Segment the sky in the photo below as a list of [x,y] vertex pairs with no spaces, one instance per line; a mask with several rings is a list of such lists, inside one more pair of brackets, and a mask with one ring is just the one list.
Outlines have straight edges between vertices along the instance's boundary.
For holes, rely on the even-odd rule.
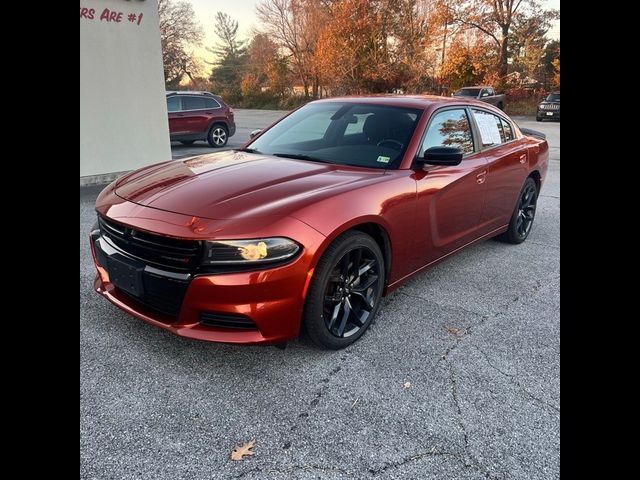
[[[196,14],[205,32],[205,37],[203,45],[210,46],[214,45],[217,41],[214,28],[214,17],[217,11],[221,11],[228,14],[239,23],[239,37],[246,39],[251,36],[252,29],[260,27],[259,26],[254,7],[260,2],[257,0],[188,0],[193,6]],[[553,9],[560,9],[560,0],[541,0],[542,8]],[[555,39],[559,38],[560,32],[559,20],[552,27],[548,34],[549,38]],[[202,48],[197,51],[202,58],[209,62],[213,61],[214,56],[204,48]]]

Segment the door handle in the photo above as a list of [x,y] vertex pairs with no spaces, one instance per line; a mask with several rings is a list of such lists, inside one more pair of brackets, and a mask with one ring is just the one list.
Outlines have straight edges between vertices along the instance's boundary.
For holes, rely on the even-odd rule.
[[183,114],[177,114],[178,117],[184,117],[187,115]]
[[476,175],[476,182],[479,184],[481,184],[485,182],[487,170],[481,172]]
[[525,153],[520,156],[519,161],[522,165],[523,164],[527,161],[527,154]]

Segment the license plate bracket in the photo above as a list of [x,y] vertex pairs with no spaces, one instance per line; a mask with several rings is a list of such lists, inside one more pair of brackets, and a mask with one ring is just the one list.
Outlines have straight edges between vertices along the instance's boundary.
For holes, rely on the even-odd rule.
[[141,297],[144,293],[143,287],[142,274],[144,267],[132,265],[126,262],[121,260],[115,256],[110,256],[108,259],[108,270],[110,281],[117,287],[136,297]]

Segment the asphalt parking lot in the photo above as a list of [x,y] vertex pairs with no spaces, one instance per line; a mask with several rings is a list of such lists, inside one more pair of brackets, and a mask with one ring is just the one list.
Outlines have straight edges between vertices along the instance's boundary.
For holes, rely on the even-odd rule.
[[[551,148],[549,173],[540,196],[535,224],[527,242],[511,246],[491,240],[475,245],[425,272],[385,299],[375,323],[357,343],[339,352],[321,351],[295,340],[284,351],[271,347],[236,347],[181,339],[127,315],[98,296],[91,287],[95,273],[86,237],[94,220],[93,203],[100,187],[82,187],[80,202],[80,471],[82,479],[332,479],[355,478],[408,479],[559,479],[560,355],[559,338],[560,154],[559,123],[542,123],[515,117],[520,125],[546,132]],[[237,111],[238,133],[230,147],[244,143],[250,131],[276,120],[284,112]],[[239,463],[229,460],[233,446],[254,439],[255,456]],[[173,148],[174,158],[213,150],[196,146]]]

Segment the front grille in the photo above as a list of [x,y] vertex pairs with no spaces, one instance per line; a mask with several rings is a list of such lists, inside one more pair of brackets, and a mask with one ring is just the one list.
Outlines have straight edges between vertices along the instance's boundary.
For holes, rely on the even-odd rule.
[[548,104],[544,105],[541,105],[541,109],[554,110],[558,110],[560,107],[560,105],[558,104]]
[[252,330],[256,330],[257,328],[255,324],[245,315],[211,312],[204,311],[200,313],[200,322],[202,325],[221,328]]
[[102,236],[109,240],[115,247],[135,258],[156,267],[182,271],[192,271],[199,265],[202,253],[202,244],[198,241],[177,239],[146,233],[106,219],[99,216],[99,225]]

